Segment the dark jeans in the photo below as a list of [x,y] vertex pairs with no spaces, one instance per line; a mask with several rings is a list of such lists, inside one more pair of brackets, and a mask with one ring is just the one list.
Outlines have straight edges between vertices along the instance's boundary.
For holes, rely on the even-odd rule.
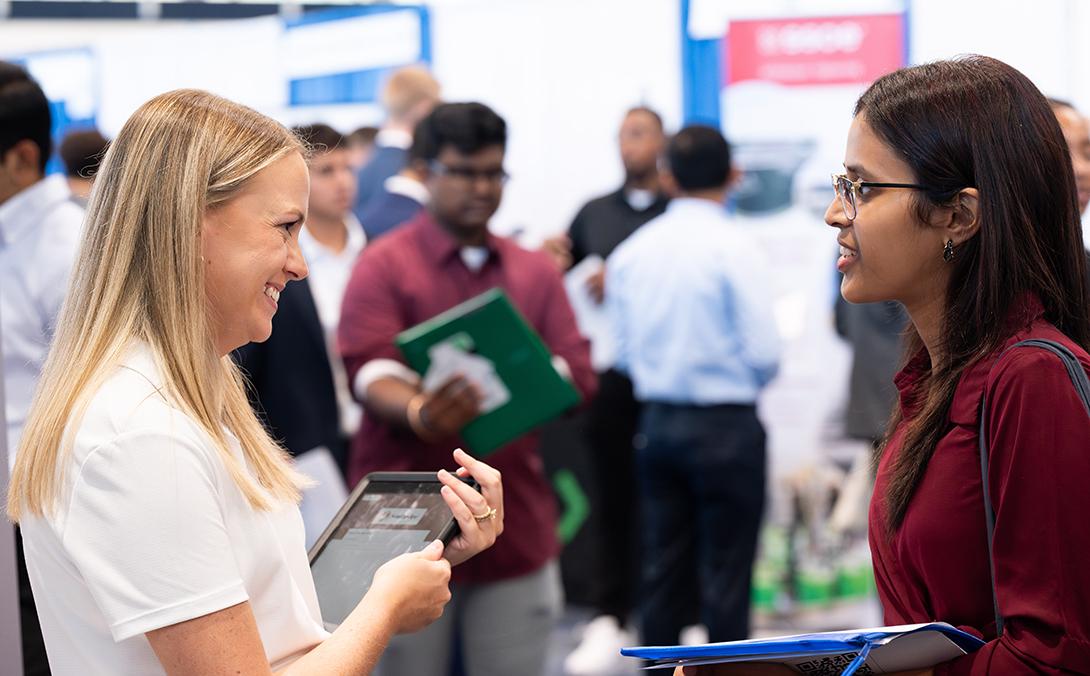
[[643,632],[642,643],[649,645],[670,645],[678,643],[680,630],[689,622],[692,599],[699,598],[700,616],[713,642],[748,638],[752,569],[765,499],[766,467],[766,435],[752,405],[686,406],[648,402],[643,408],[636,454],[639,481],[643,534],[640,613]]
[[640,407],[634,397],[631,380],[616,371],[610,370],[599,375],[599,388],[588,414],[587,437],[591,450],[595,502],[591,506],[598,512],[601,529],[598,581],[597,609],[599,613],[615,616],[623,627],[634,609],[634,600],[639,578],[637,531],[637,513],[635,465],[633,439],[637,429]]
[[21,535],[17,527],[15,531],[16,543],[16,553],[18,572],[22,653],[24,668],[24,676],[49,676],[50,671],[45,646],[40,627],[27,571]]

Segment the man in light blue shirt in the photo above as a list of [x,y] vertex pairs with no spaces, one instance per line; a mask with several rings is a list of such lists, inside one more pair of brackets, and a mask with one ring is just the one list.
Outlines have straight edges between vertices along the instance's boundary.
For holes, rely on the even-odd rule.
[[606,303],[618,344],[617,367],[632,378],[637,399],[643,404],[636,456],[644,532],[640,609],[645,645],[678,644],[680,629],[689,622],[689,599],[700,596],[701,618],[712,642],[747,638],[751,571],[765,495],[765,432],[756,415],[756,397],[776,374],[781,349],[772,314],[769,269],[755,239],[726,215],[723,205],[733,174],[728,143],[716,129],[692,125],[678,132],[667,147],[667,180],[676,196],[663,215],[649,222],[616,250],[607,263]]

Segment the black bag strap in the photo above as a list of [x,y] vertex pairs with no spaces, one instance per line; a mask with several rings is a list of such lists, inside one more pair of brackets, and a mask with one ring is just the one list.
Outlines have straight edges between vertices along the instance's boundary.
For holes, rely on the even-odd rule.
[[[987,528],[987,540],[992,589],[992,598],[997,634],[1002,636],[1004,625],[999,609],[996,589],[995,564],[992,550],[994,530],[995,514],[991,499],[988,478],[989,451],[987,440],[987,407],[986,391],[982,397],[980,420],[979,443],[984,503]],[[1090,417],[1090,379],[1075,355],[1065,346],[1054,341],[1043,339],[1029,339],[1017,343],[1002,353],[996,363],[1010,350],[1021,347],[1033,347],[1046,350],[1056,355],[1062,361],[1087,412]]]

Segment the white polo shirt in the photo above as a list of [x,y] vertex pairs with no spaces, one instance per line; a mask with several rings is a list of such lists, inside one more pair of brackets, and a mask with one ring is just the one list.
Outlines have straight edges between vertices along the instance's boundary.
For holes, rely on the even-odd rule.
[[84,210],[73,200],[64,176],[55,175],[46,178],[10,198],[0,206],[0,345],[2,354],[9,458],[9,469],[13,466],[19,439],[52,337],[54,325],[67,289],[69,274],[75,259],[81,237]]
[[[271,512],[254,511],[231,478],[209,436],[194,421],[171,404],[162,390],[163,381],[149,347],[139,344],[96,393],[74,436],[74,447],[61,467],[64,485],[54,517],[28,517],[21,522],[28,569],[53,674],[109,675],[165,673],[144,634],[249,600],[270,664],[279,669],[326,638],[304,546],[304,528],[296,505],[287,504]],[[238,442],[229,436],[234,452],[242,458]]]

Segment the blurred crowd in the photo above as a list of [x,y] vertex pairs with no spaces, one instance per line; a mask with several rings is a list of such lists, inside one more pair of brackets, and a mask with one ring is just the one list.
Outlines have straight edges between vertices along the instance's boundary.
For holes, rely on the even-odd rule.
[[[427,386],[394,346],[396,335],[492,288],[502,288],[546,346],[556,368],[582,395],[583,405],[566,415],[589,452],[584,481],[599,523],[592,566],[583,569],[593,617],[564,666],[569,674],[611,673],[623,644],[675,644],[686,626],[703,625],[711,642],[750,637],[753,572],[769,488],[766,430],[756,412],[760,394],[776,376],[783,354],[770,294],[774,272],[750,230],[736,223],[726,205],[739,176],[728,141],[717,129],[696,125],[669,131],[655,110],[636,104],[618,121],[617,143],[625,179],[613,192],[588,199],[565,231],[530,249],[489,229],[503,196],[508,128],[503,118],[483,103],[443,101],[440,84],[422,67],[393,72],[383,90],[384,123],[347,132],[318,121],[292,129],[309,148],[310,203],[298,242],[310,273],[280,290],[271,339],[242,347],[232,355],[245,372],[253,406],[271,433],[319,483],[303,496],[310,544],[354,485],[370,471],[434,470],[447,465],[463,428],[481,414],[484,391],[468,374],[457,374]],[[492,549],[454,570],[452,603],[442,619],[421,632],[394,638],[379,667],[384,674],[445,675],[456,660],[468,674],[542,674],[550,633],[564,608],[558,502],[543,458],[549,451],[540,431],[533,430],[488,457],[504,478],[507,530]],[[48,113],[14,105],[37,86],[17,67],[3,64],[0,68],[0,283],[8,446],[13,456],[66,286],[95,169],[110,142],[94,129],[69,132],[57,147],[65,175],[44,174],[53,150]],[[854,353],[843,434],[872,444],[881,438],[896,393],[892,384],[907,316],[898,303],[852,305],[839,301],[828,312]],[[1081,209],[1090,201],[1090,136],[1085,119],[1068,103],[1052,101],[1074,163]],[[26,663],[44,665],[44,648],[34,636],[35,614],[24,575],[23,627]]]

